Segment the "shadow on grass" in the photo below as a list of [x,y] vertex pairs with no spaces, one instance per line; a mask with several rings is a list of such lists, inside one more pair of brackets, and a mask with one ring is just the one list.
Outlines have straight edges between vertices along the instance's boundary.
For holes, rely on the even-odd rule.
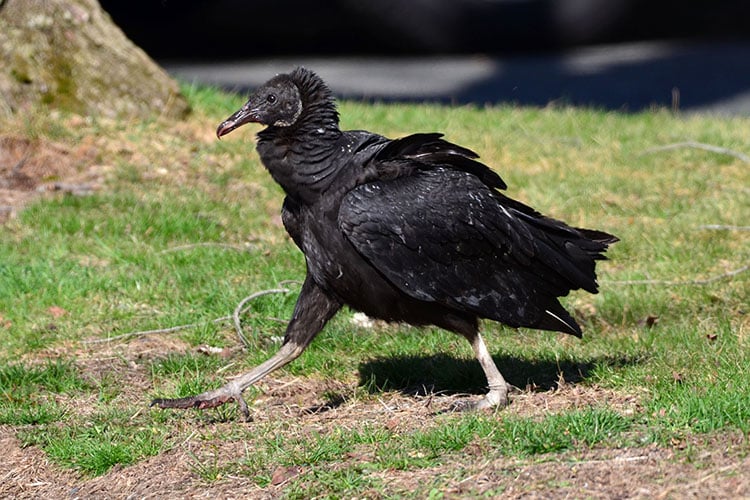
[[[371,393],[386,391],[396,391],[412,395],[425,395],[433,393],[454,394],[484,394],[487,390],[487,383],[484,373],[476,360],[456,358],[445,354],[436,354],[425,356],[402,356],[372,359],[359,365],[360,384]],[[582,360],[547,360],[529,359],[510,356],[492,356],[495,362],[507,382],[519,388],[546,391],[557,387],[561,377],[568,383],[578,383],[588,378],[597,366],[624,366],[633,365],[643,360],[624,356],[609,356]]]

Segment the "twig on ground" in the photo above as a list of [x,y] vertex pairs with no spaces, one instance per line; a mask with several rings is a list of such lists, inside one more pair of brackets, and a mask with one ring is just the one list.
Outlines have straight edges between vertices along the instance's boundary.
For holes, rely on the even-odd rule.
[[180,448],[183,447],[191,441],[195,436],[198,432],[197,430],[194,430],[189,436],[178,445],[169,448],[170,450],[173,449],[180,447]]
[[746,163],[750,163],[750,156],[744,154],[730,149],[708,144],[692,141],[684,141],[651,148],[647,149],[640,154],[643,155],[659,152],[683,148],[690,148],[699,149],[715,153],[734,157]]
[[[278,288],[274,289],[262,290],[250,295],[243,299],[235,309],[232,315],[217,318],[210,321],[213,325],[233,320],[237,333],[245,348],[250,346],[242,330],[239,317],[251,307],[244,307],[249,302],[259,297],[270,294],[281,293],[288,293],[291,291],[286,288]],[[112,342],[137,337],[159,334],[171,333],[182,330],[196,327],[203,323],[193,323],[189,324],[181,325],[166,328],[132,332],[106,338],[100,339],[83,340],[83,344],[92,344]],[[280,283],[297,283],[291,279]],[[268,318],[269,320],[278,321],[286,321],[276,318]]]
[[[137,337],[159,334],[171,333],[182,330],[197,327],[200,323],[192,323],[190,324],[180,325],[166,328],[132,332],[110,337],[99,339],[84,340],[83,343],[88,344],[93,344],[111,342]],[[214,324],[225,322],[231,320],[233,316],[225,316],[209,321]]]
[[235,365],[237,363],[232,362],[216,370],[216,374],[219,374],[227,370]]
[[741,464],[735,463],[719,468],[705,475],[699,479],[686,484],[682,483],[678,485],[674,485],[667,488],[654,498],[661,499],[669,497],[671,493],[681,487],[683,491],[687,493],[693,488],[711,479],[720,474],[724,474],[735,469],[739,468]]
[[290,290],[286,288],[278,288],[276,289],[271,289],[259,291],[252,294],[243,299],[236,307],[232,316],[237,334],[243,345],[247,348],[251,347],[242,329],[240,319],[240,315],[250,308],[244,309],[245,304],[259,297],[270,294],[289,293]]
[[706,225],[698,226],[699,229],[712,230],[727,230],[746,231],[750,231],[750,226],[725,225],[713,224],[709,224],[711,225]]
[[199,243],[180,245],[161,250],[158,254],[164,254],[177,251],[188,250],[200,247],[215,247],[240,251],[250,251],[255,247],[251,244],[237,245],[215,242],[199,242]]
[[390,406],[389,406],[379,397],[378,396],[377,400],[382,406],[387,413],[394,413],[394,408]]
[[682,281],[664,280],[655,280],[651,279],[643,280],[626,280],[622,281],[612,280],[613,281],[607,280],[603,283],[610,285],[653,285],[676,286],[706,285],[729,278],[736,276],[750,269],[750,265],[747,265],[723,274],[704,279],[686,280]]
[[625,456],[627,457],[620,456],[607,459],[597,459],[578,461],[571,461],[567,463],[577,466],[580,465],[598,464],[624,462],[631,462],[642,461],[651,459],[651,457],[647,455],[639,455],[637,456]]
[[[287,388],[300,382],[299,378],[296,377],[292,379],[292,380],[284,382],[278,387],[274,387],[270,388],[267,392],[270,394],[281,391]],[[276,380],[276,382],[280,382],[281,384],[281,381]]]
[[283,280],[278,283],[279,288],[280,287],[285,287],[291,285],[295,285],[300,286],[304,283],[303,282],[298,280]]

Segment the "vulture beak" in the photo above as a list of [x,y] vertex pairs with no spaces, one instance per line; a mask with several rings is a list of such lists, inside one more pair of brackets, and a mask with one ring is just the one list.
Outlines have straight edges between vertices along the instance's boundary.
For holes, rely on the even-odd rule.
[[234,113],[220,124],[217,129],[216,134],[219,139],[230,132],[247,123],[259,121],[258,117],[247,104]]

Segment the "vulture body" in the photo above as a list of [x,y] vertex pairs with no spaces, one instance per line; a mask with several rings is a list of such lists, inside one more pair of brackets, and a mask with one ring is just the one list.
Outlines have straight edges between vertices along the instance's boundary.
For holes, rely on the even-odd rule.
[[242,391],[265,375],[299,356],[331,317],[344,305],[380,319],[420,325],[432,324],[460,334],[470,342],[488,380],[489,393],[467,407],[484,408],[506,403],[509,387],[495,365],[478,330],[478,318],[487,318],[511,326],[564,332],[581,337],[581,328],[557,300],[576,288],[597,293],[595,264],[618,238],[601,231],[576,228],[543,215],[499,192],[507,187],[499,175],[480,162],[475,152],[444,140],[439,133],[421,133],[394,140],[366,131],[341,131],[335,102],[329,89],[315,73],[300,67],[290,73],[276,76],[255,91],[244,106],[217,127],[219,138],[249,121],[267,126],[258,135],[257,150],[265,167],[286,193],[282,211],[283,225],[306,258],[307,274],[280,351],[266,362],[219,389],[188,398],[155,400],[154,404],[164,408],[213,407],[234,398],[247,417],[247,407],[241,396]]

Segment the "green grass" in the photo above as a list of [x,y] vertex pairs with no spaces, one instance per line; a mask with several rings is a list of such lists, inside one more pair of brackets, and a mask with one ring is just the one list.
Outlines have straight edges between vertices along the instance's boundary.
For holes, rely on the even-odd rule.
[[[261,488],[269,487],[277,467],[300,467],[300,473],[279,487],[288,498],[379,492],[401,495],[384,479],[390,471],[438,471],[412,495],[438,497],[446,484],[461,480],[462,469],[448,466],[468,459],[467,467],[495,456],[539,461],[595,447],[664,446],[699,435],[750,431],[750,325],[748,318],[750,271],[704,284],[692,283],[738,269],[750,261],[748,231],[705,229],[706,225],[746,226],[750,216],[750,168],[735,158],[692,149],[644,154],[651,147],[689,139],[747,152],[750,120],[674,115],[664,111],[624,114],[582,109],[489,108],[343,103],[340,107],[344,127],[368,129],[392,136],[435,129],[478,152],[509,183],[509,194],[571,224],[608,230],[622,238],[600,266],[601,295],[576,294],[565,300],[586,329],[581,341],[545,332],[508,330],[489,322],[483,325],[491,352],[508,380],[519,387],[555,388],[559,379],[638,398],[640,411],[626,414],[605,402],[526,417],[512,413],[445,415],[403,422],[397,431],[379,422],[331,423],[305,431],[305,419],[239,424],[233,407],[199,413],[144,411],[150,398],[185,395],[221,385],[228,376],[260,363],[276,351],[285,326],[274,318],[289,318],[297,293],[259,297],[242,323],[253,347],[229,359],[196,353],[198,344],[231,349],[239,344],[229,322],[215,324],[250,293],[304,277],[304,259],[287,238],[278,218],[282,195],[258,161],[251,144],[253,130],[245,127],[224,141],[213,140],[213,127],[241,103],[241,99],[202,88],[185,87],[196,113],[188,124],[99,122],[79,127],[66,126],[67,117],[29,119],[20,127],[28,136],[74,146],[92,136],[100,138],[95,162],[111,166],[103,189],[88,197],[60,196],[34,202],[2,227],[0,257],[0,424],[12,427],[24,445],[40,446],[53,462],[93,476],[159,454],[187,440],[197,424],[207,446],[248,442],[243,457],[221,462],[196,451],[190,467],[207,484],[235,474],[248,477]],[[321,333],[305,354],[276,376],[339,380],[352,390],[319,396],[375,406],[391,391],[408,393],[483,393],[485,380],[464,339],[433,328],[417,329],[402,325],[373,330],[353,327],[345,310]],[[104,344],[85,343],[127,333],[189,324],[197,325],[179,332]],[[251,402],[264,394],[253,388],[246,395]]]
[[36,429],[22,428],[19,432],[19,436],[24,446],[33,445],[42,447],[52,460],[64,466],[74,468],[88,474],[98,475],[106,472],[113,466],[119,464],[127,465],[165,450],[165,444],[170,431],[166,425],[131,418],[118,410],[112,411],[103,410],[93,415],[89,415],[84,422],[72,422],[68,417],[68,426],[63,426],[49,424]]
[[30,425],[45,424],[56,421],[63,416],[64,411],[54,398],[55,394],[66,394],[75,395],[91,389],[90,384],[86,382],[69,362],[57,361],[46,363],[40,366],[26,366],[16,363],[10,364],[0,367],[0,424],[19,425]]

